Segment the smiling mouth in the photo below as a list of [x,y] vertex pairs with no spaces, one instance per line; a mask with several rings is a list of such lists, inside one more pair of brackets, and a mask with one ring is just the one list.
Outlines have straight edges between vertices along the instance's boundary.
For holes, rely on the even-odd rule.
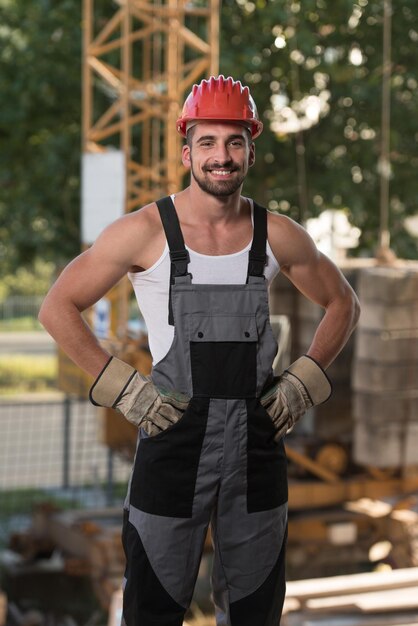
[[223,170],[209,169],[211,170],[206,170],[213,174],[219,176],[225,176],[229,175],[235,171],[236,170]]

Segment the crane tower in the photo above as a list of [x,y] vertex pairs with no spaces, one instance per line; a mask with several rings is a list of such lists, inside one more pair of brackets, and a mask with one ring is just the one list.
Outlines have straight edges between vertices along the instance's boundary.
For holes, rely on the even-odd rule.
[[175,129],[175,123],[186,93],[196,81],[205,76],[218,73],[219,55],[219,0],[129,0],[105,1],[84,0],[83,21],[84,42],[83,77],[83,153],[98,153],[117,148],[125,155],[125,213],[133,210],[179,188],[184,174],[180,164],[180,139]]

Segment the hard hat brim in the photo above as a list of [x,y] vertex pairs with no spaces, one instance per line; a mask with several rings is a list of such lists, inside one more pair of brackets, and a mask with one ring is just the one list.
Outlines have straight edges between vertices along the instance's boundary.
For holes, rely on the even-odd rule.
[[195,119],[179,118],[176,123],[176,128],[180,135],[186,138],[188,130],[198,124],[208,122],[216,122],[228,124],[236,124],[247,128],[251,135],[252,140],[253,139],[257,138],[261,133],[263,129],[263,123],[259,120],[252,120],[244,121],[241,119],[229,119],[213,117],[202,119]]

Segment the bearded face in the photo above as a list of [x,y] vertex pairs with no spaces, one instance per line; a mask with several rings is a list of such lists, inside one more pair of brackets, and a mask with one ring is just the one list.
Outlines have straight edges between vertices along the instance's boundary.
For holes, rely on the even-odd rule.
[[189,132],[193,133],[188,138],[188,145],[184,147],[183,162],[190,166],[192,178],[203,192],[220,198],[229,196],[240,190],[249,168],[254,159],[253,145],[249,138],[249,134],[246,128],[240,125],[219,123],[199,123]]
[[198,185],[204,192],[219,197],[225,197],[233,194],[240,188],[246,176],[247,171],[243,166],[238,164],[231,159],[224,162],[219,162],[215,161],[204,166],[200,169],[194,166],[193,159],[191,156],[191,174]]

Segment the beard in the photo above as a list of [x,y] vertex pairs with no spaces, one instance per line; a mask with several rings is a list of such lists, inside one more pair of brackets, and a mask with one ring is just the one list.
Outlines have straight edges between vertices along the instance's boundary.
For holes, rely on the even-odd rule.
[[203,174],[198,176],[193,166],[193,161],[191,161],[191,174],[202,191],[216,197],[227,197],[235,193],[241,186],[247,174],[240,170],[238,166],[231,164],[221,166],[224,168],[229,168],[237,174],[232,180],[212,180],[208,172],[212,169],[217,169],[216,165],[203,168]]

